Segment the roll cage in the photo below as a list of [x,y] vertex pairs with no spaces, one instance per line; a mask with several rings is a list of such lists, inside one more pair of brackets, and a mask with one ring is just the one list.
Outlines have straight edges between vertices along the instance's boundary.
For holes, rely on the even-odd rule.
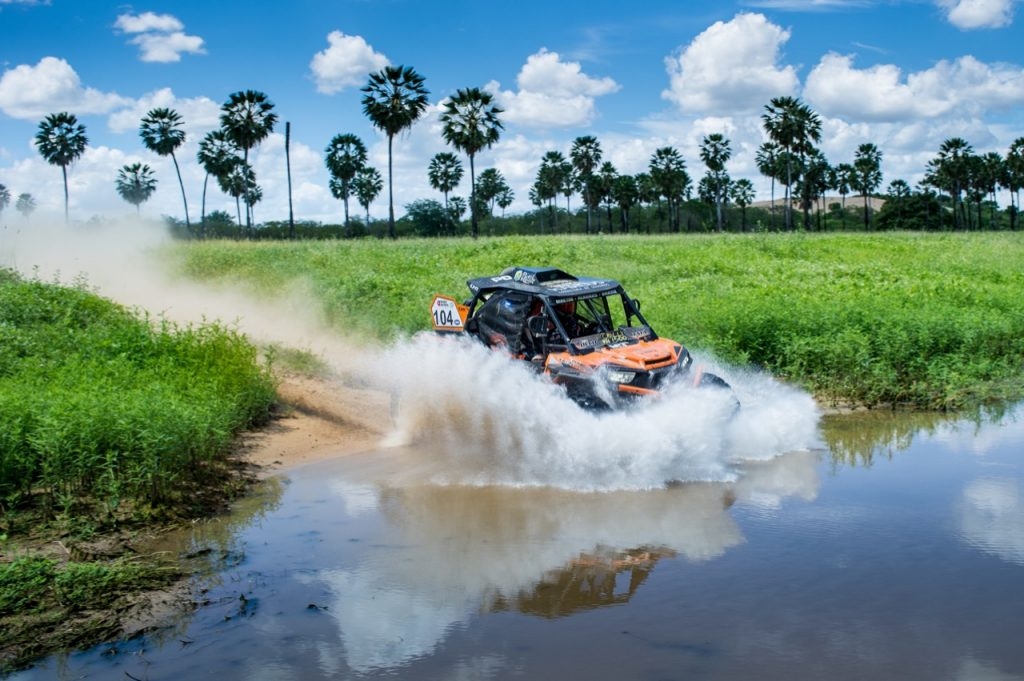
[[629,297],[617,281],[608,279],[578,278],[556,269],[511,268],[500,275],[470,280],[467,284],[474,295],[464,304],[469,308],[467,330],[491,345],[503,344],[515,355],[542,355],[552,351],[565,351],[571,354],[585,354],[600,348],[644,340],[655,340],[657,336],[641,313],[638,302]]

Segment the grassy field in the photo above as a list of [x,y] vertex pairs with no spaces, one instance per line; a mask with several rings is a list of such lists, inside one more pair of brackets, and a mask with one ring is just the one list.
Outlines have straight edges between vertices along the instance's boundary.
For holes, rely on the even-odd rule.
[[1024,384],[1024,235],[1013,233],[934,234],[911,233],[798,235],[790,234],[558,237],[273,243],[208,242],[177,245],[172,253],[181,274],[201,281],[239,284],[258,297],[273,297],[300,284],[313,293],[309,305],[320,310],[339,333],[362,334],[385,340],[427,328],[429,299],[435,291],[464,296],[467,278],[495,273],[509,265],[555,265],[574,273],[617,278],[643,303],[645,314],[659,332],[736,365],[752,366],[807,388],[825,403],[892,404],[934,409],[953,409],[1021,397]]
[[5,525],[13,521],[7,512],[30,501],[54,518],[65,514],[115,520],[122,511],[150,513],[191,503],[191,487],[204,479],[224,454],[235,433],[266,416],[274,398],[274,384],[268,369],[257,362],[256,349],[236,332],[214,325],[183,327],[143,317],[81,288],[24,280],[0,270],[0,505]]

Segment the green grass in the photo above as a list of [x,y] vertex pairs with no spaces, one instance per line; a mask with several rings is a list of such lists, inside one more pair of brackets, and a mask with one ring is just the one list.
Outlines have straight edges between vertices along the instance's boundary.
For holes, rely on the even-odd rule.
[[429,297],[437,291],[465,296],[467,278],[500,272],[506,265],[556,265],[575,273],[618,278],[643,304],[644,313],[660,333],[735,364],[755,366],[809,389],[824,402],[908,405],[921,408],[956,409],[993,401],[1019,398],[1024,392],[1024,236],[1016,233],[912,234],[798,234],[554,237],[274,243],[209,242],[178,246],[173,254],[183,275],[203,281],[240,284],[258,296],[272,297],[301,287],[312,296],[309,305],[320,310],[338,332],[388,339],[427,328]]
[[22,280],[8,272],[0,275],[0,507],[8,523],[11,512],[30,503],[45,510],[47,516],[91,516],[102,521],[128,508],[132,514],[189,505],[193,490],[221,461],[235,433],[266,417],[276,395],[268,367],[257,363],[256,350],[242,335],[220,325],[180,326],[142,316],[91,293],[84,287]]

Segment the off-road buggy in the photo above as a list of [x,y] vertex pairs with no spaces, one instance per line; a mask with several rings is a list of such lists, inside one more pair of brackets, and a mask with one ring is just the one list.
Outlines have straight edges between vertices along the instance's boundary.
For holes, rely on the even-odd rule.
[[556,268],[509,267],[498,275],[467,280],[472,297],[460,304],[451,296],[435,294],[431,306],[434,331],[444,334],[469,334],[491,347],[501,349],[541,371],[555,383],[564,386],[570,398],[587,408],[617,407],[659,392],[675,382],[685,381],[694,386],[730,389],[724,379],[694,367],[691,355],[679,342],[659,337],[641,314],[639,301],[630,298],[616,280],[574,276]]

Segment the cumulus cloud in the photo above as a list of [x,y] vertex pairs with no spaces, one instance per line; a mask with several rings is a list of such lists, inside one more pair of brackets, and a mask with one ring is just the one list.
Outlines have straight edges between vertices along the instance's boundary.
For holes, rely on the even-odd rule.
[[610,78],[594,78],[583,73],[580,63],[562,61],[559,54],[542,49],[529,57],[517,76],[518,91],[501,91],[499,82],[491,81],[484,88],[495,94],[499,103],[505,110],[504,118],[511,123],[526,126],[543,128],[580,126],[589,124],[596,116],[595,98],[619,91],[620,85]]
[[877,65],[866,69],[855,69],[852,56],[831,53],[824,56],[808,76],[804,92],[805,99],[823,114],[875,121],[895,121],[907,118],[936,118],[959,110],[974,112],[1024,105],[1024,69],[1010,65],[987,65],[968,55],[953,61],[942,60],[929,69],[904,76],[900,68],[890,64]]
[[988,28],[1000,28],[1010,25],[1012,21],[1016,0],[938,0],[939,7],[945,12],[947,20],[956,27],[965,30]]
[[166,14],[158,15],[152,12],[145,12],[139,15],[125,14],[120,15],[115,22],[115,28],[127,33],[162,32],[169,33],[183,30],[184,24],[174,16]]
[[768,21],[763,14],[741,13],[728,22],[716,22],[700,34],[677,55],[665,59],[670,81],[670,87],[662,93],[663,97],[675,103],[681,111],[688,113],[714,113],[750,111],[762,106],[773,97],[789,95],[797,91],[798,79],[795,67],[779,65],[781,47],[789,40],[790,32]]
[[127,108],[115,112],[109,117],[108,124],[111,131],[118,133],[137,131],[142,118],[154,108],[169,108],[175,110],[182,116],[184,129],[188,137],[194,137],[219,126],[220,105],[206,97],[178,99],[170,88],[163,88],[144,95]]
[[388,58],[377,52],[360,36],[349,36],[336,30],[328,34],[327,38],[329,45],[326,49],[316,53],[310,63],[310,68],[318,92],[326,94],[334,94],[348,87],[362,86],[366,81],[369,74],[380,70],[389,64]]
[[179,62],[183,53],[198,54],[206,53],[203,47],[204,40],[196,36],[191,36],[181,32],[175,32],[166,34],[148,33],[137,36],[129,42],[140,47],[140,57],[142,61],[164,63]]
[[130,100],[113,93],[105,93],[93,88],[84,87],[78,75],[68,62],[63,59],[48,56],[43,58],[35,65],[20,65],[5,71],[0,78],[0,111],[11,117],[31,120],[39,118],[53,112],[65,110],[77,114],[103,114],[128,104]]
[[148,62],[170,63],[181,61],[181,54],[204,54],[204,39],[184,33],[184,24],[173,15],[165,14],[159,15],[152,12],[145,12],[138,15],[128,13],[120,15],[115,22],[115,28],[127,34],[137,34],[128,42],[139,47],[141,61]]

